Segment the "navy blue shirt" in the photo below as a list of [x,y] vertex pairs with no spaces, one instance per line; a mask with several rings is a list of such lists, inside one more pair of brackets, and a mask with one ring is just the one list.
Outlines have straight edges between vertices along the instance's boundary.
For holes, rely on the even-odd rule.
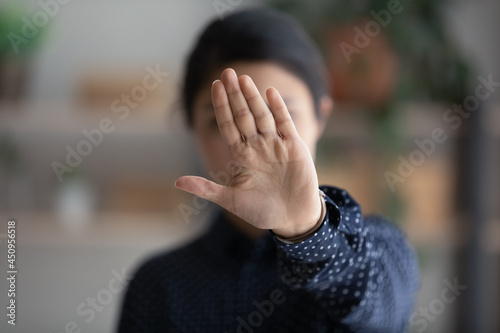
[[122,308],[118,329],[119,333],[187,332],[191,333],[202,332],[368,332],[401,333],[407,331],[418,287],[418,268],[414,252],[401,231],[380,217],[362,217],[360,205],[345,191],[335,187],[320,187],[326,194],[327,214],[321,226],[313,236],[296,244],[287,244],[279,240],[270,232],[257,239],[251,239],[226,220],[222,211],[204,235],[186,246],[154,257],[142,264],[130,282]]

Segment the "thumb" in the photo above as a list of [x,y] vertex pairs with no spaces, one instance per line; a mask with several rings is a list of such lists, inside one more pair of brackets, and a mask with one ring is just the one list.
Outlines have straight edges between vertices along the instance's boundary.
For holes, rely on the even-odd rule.
[[199,197],[213,202],[221,206],[222,206],[222,201],[223,193],[226,189],[225,187],[212,181],[206,179],[202,177],[194,176],[183,176],[176,180],[174,186],[179,189],[193,194]]

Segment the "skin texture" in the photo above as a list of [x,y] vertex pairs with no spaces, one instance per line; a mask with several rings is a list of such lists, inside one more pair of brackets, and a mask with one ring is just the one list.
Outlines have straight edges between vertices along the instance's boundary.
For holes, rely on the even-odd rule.
[[278,65],[270,62],[237,62],[228,66],[220,75],[220,79],[200,91],[194,102],[193,131],[206,168],[215,175],[224,170],[230,172],[230,181],[225,184],[219,184],[201,177],[183,176],[176,181],[175,187],[216,203],[227,210],[231,221],[250,236],[256,236],[264,230],[269,229],[284,237],[292,237],[306,233],[314,226],[320,217],[321,205],[318,193],[318,181],[313,159],[316,143],[322,132],[332,104],[326,95],[321,102],[319,120],[315,113],[312,95],[306,85],[301,80]]

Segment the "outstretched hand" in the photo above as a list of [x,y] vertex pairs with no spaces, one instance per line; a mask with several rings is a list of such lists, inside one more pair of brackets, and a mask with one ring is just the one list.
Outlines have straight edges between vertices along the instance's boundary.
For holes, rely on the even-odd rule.
[[231,183],[225,186],[198,176],[183,176],[176,181],[175,186],[180,189],[216,203],[255,227],[262,229],[271,229],[276,233],[284,237],[293,237],[307,232],[316,224],[321,214],[321,204],[318,192],[318,179],[310,151],[298,134],[285,104],[277,90],[271,87],[265,91],[269,103],[268,107],[251,78],[247,75],[237,76],[234,70],[227,69],[222,72],[221,79],[212,83],[212,101],[218,126],[222,136],[229,149],[231,161],[236,167],[231,175]]

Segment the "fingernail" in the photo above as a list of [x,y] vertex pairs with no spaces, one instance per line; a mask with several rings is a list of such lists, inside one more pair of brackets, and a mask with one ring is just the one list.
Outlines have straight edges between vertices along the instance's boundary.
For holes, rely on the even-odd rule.
[[218,81],[220,81],[220,79],[216,79],[218,80],[213,81],[212,85],[216,83]]

